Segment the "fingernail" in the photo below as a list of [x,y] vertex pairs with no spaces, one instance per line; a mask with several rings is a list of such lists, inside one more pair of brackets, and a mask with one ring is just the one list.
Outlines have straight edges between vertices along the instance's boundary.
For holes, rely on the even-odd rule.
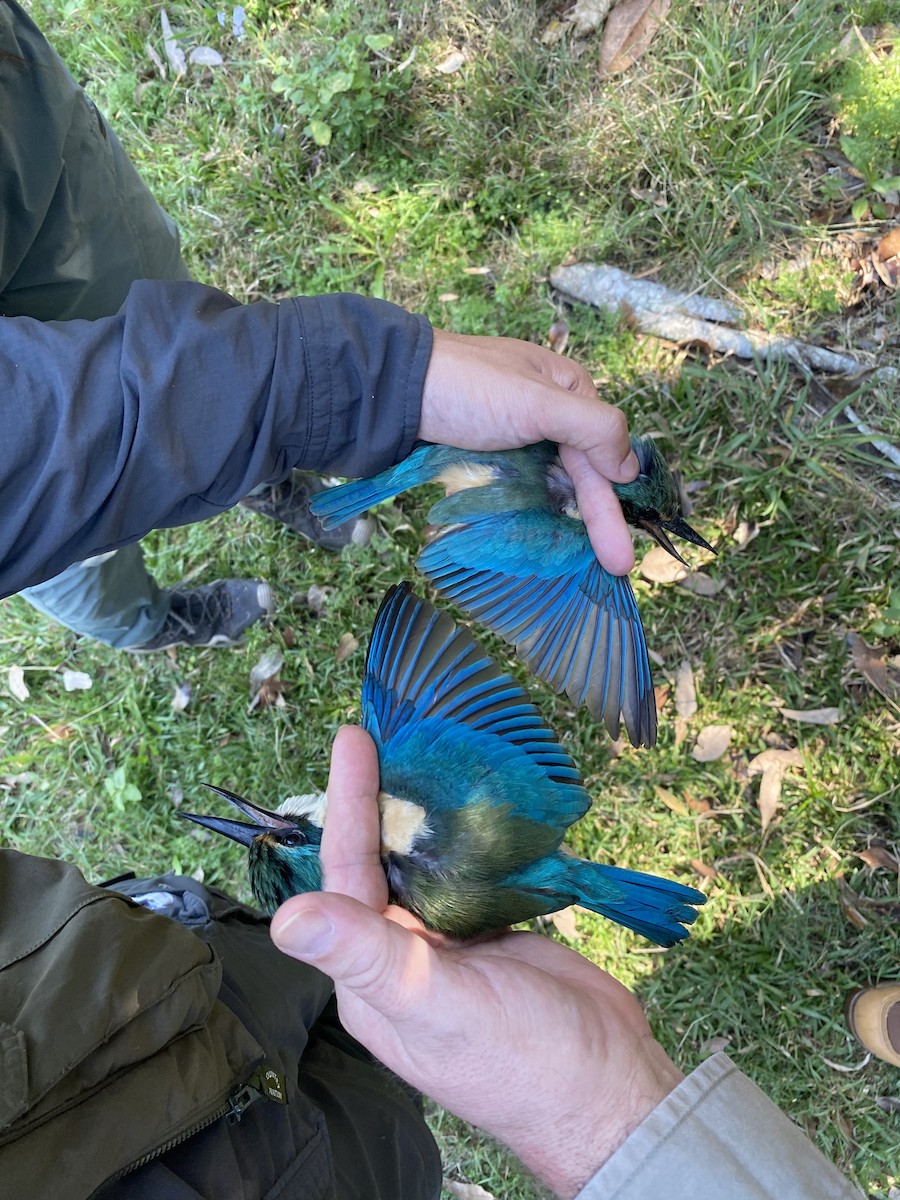
[[632,449],[620,466],[620,471],[627,480],[631,480],[638,475],[640,468],[637,456]]
[[314,959],[327,953],[332,948],[334,931],[333,923],[327,916],[314,909],[299,909],[273,933],[273,939],[278,947],[287,953],[307,959]]

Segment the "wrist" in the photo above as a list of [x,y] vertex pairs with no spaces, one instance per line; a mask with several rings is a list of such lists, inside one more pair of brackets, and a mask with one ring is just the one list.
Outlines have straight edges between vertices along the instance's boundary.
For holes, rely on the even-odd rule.
[[640,1125],[679,1084],[685,1077],[655,1040],[648,1035],[623,1077],[606,1070],[600,1087],[592,1097],[577,1104],[576,1110],[555,1117],[550,1111],[541,1140],[522,1147],[512,1147],[532,1173],[562,1200],[572,1200]]

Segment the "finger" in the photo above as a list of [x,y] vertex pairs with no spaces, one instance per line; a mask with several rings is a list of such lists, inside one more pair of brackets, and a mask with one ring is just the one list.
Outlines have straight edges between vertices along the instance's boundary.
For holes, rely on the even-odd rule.
[[622,411],[600,400],[587,372],[577,364],[554,355],[558,363],[567,364],[568,370],[562,372],[558,365],[551,376],[556,385],[539,412],[540,437],[583,451],[592,467],[611,481],[623,483],[633,480],[639,472],[639,465],[630,443],[627,419]]
[[380,819],[377,797],[379,789],[379,768],[375,744],[364,730],[355,726],[345,726],[339,730],[334,742],[327,791],[327,809],[321,849],[323,890],[351,895],[381,912],[387,902],[387,884],[380,856]]
[[426,942],[410,930],[346,896],[318,893],[294,897],[282,906],[272,918],[271,935],[276,946],[286,954],[315,966],[358,999],[391,1021],[400,1021],[413,1012],[430,1012],[430,996],[437,964],[434,952]]
[[602,566],[613,575],[625,575],[634,567],[635,558],[631,535],[618,500],[607,477],[597,473],[584,452],[561,445],[560,450],[561,460],[575,487],[579,508],[595,553]]

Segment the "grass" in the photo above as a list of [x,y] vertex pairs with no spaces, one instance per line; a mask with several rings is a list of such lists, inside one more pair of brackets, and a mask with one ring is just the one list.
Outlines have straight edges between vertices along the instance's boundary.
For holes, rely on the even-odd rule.
[[[363,33],[390,33],[393,65],[417,53],[374,129],[352,130],[323,149],[304,133],[308,117],[272,87],[279,70],[341,33],[346,6],[248,2],[244,41],[218,26],[214,7],[184,2],[166,6],[186,42],[220,48],[227,65],[161,81],[143,49],[148,37],[162,53],[156,8],[129,0],[34,0],[34,15],[111,121],[153,190],[179,223],[192,273],[246,300],[317,290],[355,289],[415,307],[446,328],[543,339],[562,306],[545,284],[548,270],[569,256],[602,259],[739,299],[762,325],[842,344],[854,334],[842,269],[830,258],[799,268],[800,250],[833,246],[836,230],[814,223],[808,156],[837,107],[830,54],[852,22],[888,21],[891,6],[677,0],[646,58],[625,76],[598,83],[596,40],[547,48],[538,39],[552,6],[386,3],[367,5]],[[569,345],[640,431],[656,431],[686,480],[700,483],[691,520],[720,549],[716,560],[689,553],[722,588],[714,598],[634,580],[659,683],[671,681],[683,660],[693,664],[700,708],[679,740],[672,691],[661,706],[659,746],[611,753],[605,734],[536,683],[531,691],[582,767],[596,803],[571,840],[577,852],[698,882],[693,860],[717,872],[691,942],[665,955],[589,915],[577,915],[577,948],[639,991],[658,1037],[687,1070],[703,1058],[713,1037],[872,1196],[888,1195],[900,1119],[876,1102],[899,1093],[897,1071],[863,1058],[841,1021],[846,989],[896,973],[897,911],[868,907],[862,929],[840,907],[840,879],[868,900],[898,902],[898,877],[863,865],[859,850],[898,843],[897,712],[854,671],[844,642],[848,631],[896,651],[896,492],[843,426],[821,415],[790,370],[716,363],[642,339],[603,315],[573,307]],[[271,579],[281,604],[271,629],[253,629],[243,649],[128,658],[49,625],[18,598],[0,612],[0,663],[24,666],[29,700],[0,695],[0,837],[18,849],[71,859],[94,881],[120,872],[203,871],[206,879],[246,896],[245,865],[237,849],[176,819],[177,808],[211,808],[201,781],[220,783],[267,805],[323,781],[333,731],[355,715],[368,630],[383,589],[413,572],[425,510],[415,495],[382,510],[383,535],[367,551],[346,551],[340,563],[243,511],[146,539],[149,561],[162,584],[237,574]],[[433,1112],[448,1171],[512,1200],[538,1194],[505,1154],[443,1113]],[[798,747],[804,764],[785,778],[781,811],[763,832],[747,762],[766,747]],[[270,645],[284,650],[285,706],[249,712],[249,669]],[[735,728],[728,754],[704,765],[690,755],[697,730],[714,722]],[[860,400],[868,421],[898,439],[896,406],[873,390]],[[837,706],[841,721],[828,727],[797,724],[778,710]],[[65,693],[62,667],[88,672],[91,690]],[[332,590],[319,617],[304,602],[311,584]],[[467,58],[450,76],[434,69],[457,46]],[[730,534],[741,520],[760,530],[742,549]],[[334,654],[346,631],[361,644],[343,663]],[[171,700],[181,683],[192,688],[188,709],[176,713]]]

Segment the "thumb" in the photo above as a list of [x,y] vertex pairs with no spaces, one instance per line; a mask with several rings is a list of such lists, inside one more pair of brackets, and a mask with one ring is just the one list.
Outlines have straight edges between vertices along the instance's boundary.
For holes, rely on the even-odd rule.
[[358,901],[337,893],[315,893],[294,897],[280,907],[271,921],[271,938],[283,953],[315,966],[364,1003],[392,1021],[402,1019],[422,1004],[433,976],[432,951],[426,940],[396,921],[387,919]]

